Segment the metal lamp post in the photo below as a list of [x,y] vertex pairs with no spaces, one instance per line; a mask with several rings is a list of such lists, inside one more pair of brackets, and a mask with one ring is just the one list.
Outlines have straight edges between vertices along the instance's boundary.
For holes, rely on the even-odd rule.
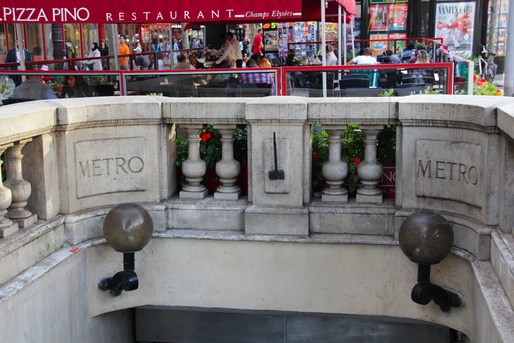
[[138,278],[135,270],[134,253],[145,247],[151,238],[153,231],[153,222],[148,212],[141,205],[127,203],[119,205],[110,210],[104,220],[103,229],[104,235],[107,243],[115,250],[123,253],[123,260],[124,270],[117,273],[113,276],[102,279],[98,284],[99,288],[104,291],[109,290],[113,296],[119,296],[123,290],[127,291],[131,291],[138,288]]
[[451,291],[430,283],[430,265],[438,263],[448,255],[453,245],[453,231],[448,221],[440,215],[428,210],[421,210],[407,217],[400,227],[399,234],[399,240],[400,246],[404,254],[412,261],[418,264],[418,282],[411,291],[411,299],[415,302],[422,305],[427,305],[432,299],[438,305],[443,312],[448,312],[454,307],[460,306],[463,302],[462,298],[458,293]]

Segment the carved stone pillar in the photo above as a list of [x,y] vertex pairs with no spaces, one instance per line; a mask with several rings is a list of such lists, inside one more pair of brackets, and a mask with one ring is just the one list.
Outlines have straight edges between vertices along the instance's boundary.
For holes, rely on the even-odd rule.
[[347,175],[348,171],[347,163],[341,160],[341,134],[345,127],[332,127],[327,129],[329,146],[329,160],[323,164],[322,169],[323,176],[326,180],[328,187],[323,190],[322,195],[322,201],[331,202],[348,202],[348,193],[346,189],[342,187],[343,182]]
[[364,140],[365,144],[365,159],[357,166],[357,172],[360,179],[361,186],[357,190],[356,202],[377,203],[381,203],[383,199],[382,190],[377,187],[380,178],[381,178],[383,171],[383,165],[377,161],[377,143],[378,141],[377,136],[379,132],[383,127],[381,126],[366,126],[362,125],[361,128],[365,136]]
[[[7,208],[11,205],[12,199],[12,194],[11,190],[3,185],[1,177],[0,175],[0,238],[6,237],[18,231],[18,224],[12,222],[9,218],[5,217],[7,212]],[[6,145],[0,145],[0,155],[2,155],[7,148],[12,146],[14,144],[10,144]],[[0,160],[0,171],[2,168],[2,160]]]
[[240,163],[234,159],[234,153],[233,144],[234,140],[233,136],[235,128],[235,125],[217,127],[221,135],[222,151],[222,159],[216,163],[216,173],[220,178],[221,184],[216,191],[214,195],[214,199],[231,200],[238,200],[240,193],[240,187],[235,184],[240,172]]
[[31,194],[31,184],[27,181],[23,179],[22,168],[22,160],[23,156],[21,151],[26,144],[32,141],[32,138],[15,142],[13,146],[7,149],[5,156],[5,160],[7,169],[7,175],[5,183],[5,186],[12,190],[12,202],[10,207],[8,208],[7,217],[16,222],[17,222],[20,228],[25,228],[33,224],[37,221],[37,216],[26,209],[27,201]]
[[179,194],[180,199],[202,199],[206,196],[208,191],[205,186],[201,184],[201,182],[206,172],[206,163],[200,157],[200,140],[199,133],[202,126],[197,125],[193,126],[188,126],[184,128],[188,139],[188,159],[183,162],[182,167],[182,172],[186,179],[187,183]]

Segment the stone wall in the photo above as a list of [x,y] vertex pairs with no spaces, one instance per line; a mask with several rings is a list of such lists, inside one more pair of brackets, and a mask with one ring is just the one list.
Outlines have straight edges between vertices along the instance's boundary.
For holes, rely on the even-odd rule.
[[[10,319],[1,323],[0,330],[11,341],[21,341],[19,337],[63,337],[63,341],[88,342],[87,336],[94,332],[99,341],[112,342],[112,336],[131,325],[131,308],[143,305],[160,305],[236,309],[378,315],[418,319],[438,323],[462,331],[474,342],[508,342],[513,340],[514,266],[514,219],[511,209],[514,204],[514,104],[510,98],[423,95],[403,98],[364,98],[304,99],[277,96],[261,99],[197,99],[149,97],[70,99],[24,103],[0,107],[0,152],[7,152],[8,179],[0,189],[0,276],[0,311]],[[434,303],[424,306],[413,303],[408,296],[416,280],[416,266],[402,254],[397,242],[398,230],[404,218],[419,209],[432,209],[450,221],[456,238],[451,256],[432,268],[432,282],[458,291],[464,297],[464,305],[444,315]],[[141,203],[151,214],[155,227],[154,239],[135,259],[141,287],[116,298],[98,290],[97,281],[122,269],[122,258],[102,242],[103,217],[113,205],[125,202]],[[341,171],[347,167],[338,154],[339,134],[349,124],[359,124],[365,136],[366,154],[360,173],[367,182],[358,189],[356,198],[349,199]],[[219,128],[224,140],[224,159],[217,171],[222,187],[212,196],[195,180],[205,172],[204,163],[198,158],[199,130],[207,122]],[[396,199],[384,199],[376,186],[381,166],[376,160],[376,135],[386,123],[398,125],[396,157]],[[328,131],[331,156],[323,175],[332,180],[319,199],[312,196],[310,125],[319,124]],[[232,133],[236,125],[246,125],[249,132],[248,195],[243,197],[232,180],[234,171],[239,172],[238,164],[231,156]],[[179,192],[174,165],[176,131],[186,132],[189,143],[189,165],[182,168],[189,185]],[[19,326],[23,321],[34,323],[31,327]]]

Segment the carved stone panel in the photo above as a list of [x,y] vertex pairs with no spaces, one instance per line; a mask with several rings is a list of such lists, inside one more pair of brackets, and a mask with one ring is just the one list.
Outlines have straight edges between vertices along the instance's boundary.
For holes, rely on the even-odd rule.
[[146,146],[145,139],[141,137],[129,137],[123,138],[92,140],[76,142],[74,146],[75,156],[76,180],[77,198],[82,198],[102,194],[120,192],[143,191],[147,189],[148,180],[147,171],[147,167]]
[[416,179],[416,195],[419,197],[428,197],[452,200],[478,207],[482,207],[482,200],[485,194],[482,194],[483,172],[483,165],[482,146],[480,145],[462,142],[450,142],[431,140],[416,140],[416,147],[415,171]]

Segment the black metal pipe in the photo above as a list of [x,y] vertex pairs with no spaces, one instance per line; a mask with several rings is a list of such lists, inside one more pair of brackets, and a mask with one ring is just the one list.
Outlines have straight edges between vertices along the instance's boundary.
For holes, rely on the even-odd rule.
[[123,262],[124,270],[127,271],[134,271],[135,269],[135,254],[132,252],[128,253],[123,253]]
[[422,264],[418,264],[418,275],[417,277],[418,283],[430,283],[430,270],[431,266],[429,265]]

